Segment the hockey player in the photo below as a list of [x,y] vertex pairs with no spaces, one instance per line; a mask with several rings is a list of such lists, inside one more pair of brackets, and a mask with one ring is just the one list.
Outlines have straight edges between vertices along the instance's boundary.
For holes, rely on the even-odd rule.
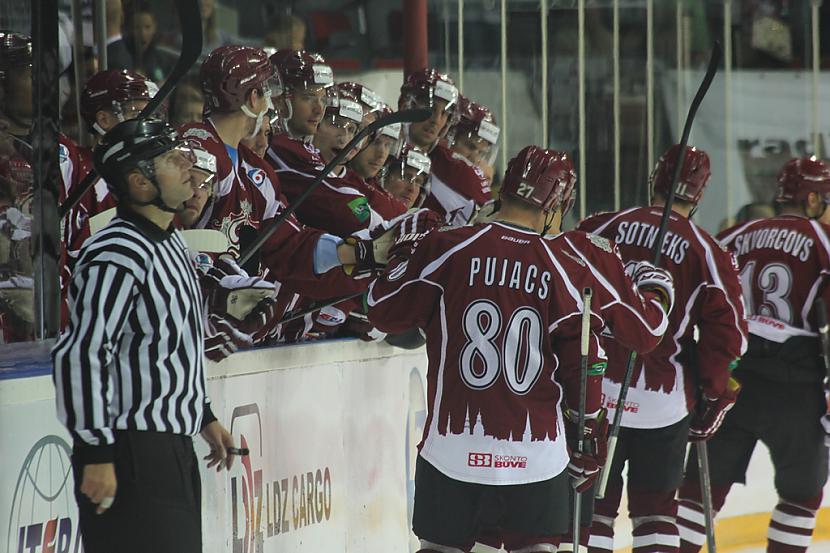
[[[291,118],[281,125],[287,132],[278,132],[271,143],[268,158],[281,180],[286,197],[292,202],[303,193],[314,178],[350,141],[363,123],[363,107],[352,89],[327,86],[324,92],[325,109],[313,135],[293,136]],[[384,219],[370,207],[368,200],[361,190],[366,185],[357,174],[347,171],[345,164],[358,150],[359,146],[345,158],[343,165],[334,168],[323,182],[297,211],[297,217],[303,223],[343,237],[364,229],[373,229]],[[280,51],[271,57],[286,88],[277,105],[294,106],[293,98],[305,94],[309,87],[320,88],[314,84],[316,68],[322,60],[318,55],[304,52],[284,53]]]
[[[390,220],[406,212],[406,209],[401,202],[395,200],[380,184],[381,173],[390,155],[395,153],[400,147],[401,124],[397,123],[383,127],[368,137],[365,146],[358,151],[347,164],[354,178],[349,180],[367,199],[371,208],[384,220]],[[368,88],[358,83],[346,82],[337,84],[338,90],[349,93],[363,106],[364,116],[361,129],[379,118],[392,113],[390,106],[383,102],[378,95]]]
[[[488,109],[459,95],[454,118],[447,137],[451,147],[439,143],[429,150],[432,163],[432,173],[430,181],[430,192],[423,206],[445,215],[449,224],[456,226],[469,222],[481,207],[491,201],[490,184],[478,164],[484,154],[488,156],[495,153],[499,130],[492,115]],[[403,91],[409,82],[411,91],[423,90],[432,81],[411,76],[413,82],[407,81],[402,88],[402,94],[417,94]],[[423,146],[413,139],[419,134],[410,128],[410,138],[416,146]],[[435,80],[436,87],[443,80]],[[459,149],[454,149],[457,140]]]
[[[558,232],[562,216],[572,204],[575,176],[568,156],[529,145],[509,163],[502,191],[502,208],[498,222],[433,231],[393,261],[369,289],[369,319],[381,330],[393,332],[416,326],[427,336],[429,411],[416,469],[414,531],[421,541],[421,553],[468,552],[475,542],[480,508],[485,504],[499,505],[500,523],[507,551],[534,553],[555,551],[568,524],[569,472],[581,491],[591,483],[603,461],[606,422],[601,404],[602,353],[597,334],[604,325],[619,330],[636,350],[645,351],[655,347],[668,322],[656,297],[671,297],[671,278],[654,278],[662,271],[642,272],[645,300],[626,277],[621,262],[608,241],[575,232],[569,245],[540,237],[549,230]],[[575,426],[563,413],[578,406],[581,291],[586,285],[594,290],[595,304],[609,308],[595,311],[591,319],[591,369],[588,376],[586,442],[592,446],[582,455],[569,456],[563,430]]]
[[[707,153],[688,146],[662,249],[662,265],[673,275],[676,308],[671,314],[668,334],[654,351],[638,358],[632,379],[605,497],[596,501],[588,551],[613,552],[613,527],[622,495],[622,468],[628,462],[628,506],[633,526],[634,552],[677,551],[679,546],[675,492],[680,485],[687,440],[707,439],[716,431],[725,411],[735,402],[736,389],[729,374],[746,347],[746,332],[737,273],[732,256],[721,248],[714,239],[689,219],[701,198],[711,175]],[[676,144],[661,157],[650,177],[652,206],[593,216],[581,222],[578,228],[611,239],[618,245],[629,272],[637,273],[640,263],[653,257],[653,247],[680,150]],[[620,407],[615,403],[631,350],[618,340],[606,341],[609,364],[603,384],[604,406],[611,412]],[[695,326],[700,333],[695,341]]]
[[397,154],[389,157],[386,168],[381,178],[381,182],[384,189],[388,194],[407,209],[415,207],[421,207],[428,193],[428,186],[432,160],[416,147],[405,143]]
[[30,249],[32,219],[31,204],[33,198],[32,181],[31,150],[28,139],[32,121],[32,61],[30,36],[0,30],[0,343],[33,340],[34,306],[34,282],[32,276],[32,257]]
[[[826,408],[822,383],[827,373],[820,359],[814,303],[817,297],[828,299],[827,276],[830,269],[830,228],[815,220],[827,213],[830,202],[830,164],[815,158],[801,158],[788,161],[779,174],[776,201],[782,210],[780,216],[744,223],[720,233],[721,242],[737,256],[749,326],[749,349],[734,372],[743,388],[735,406],[726,416],[721,429],[708,443],[713,510],[720,510],[733,483],[745,481],[747,466],[758,439],[769,448],[775,472],[775,485],[779,498],[769,525],[767,551],[771,553],[807,552],[827,475],[828,464]],[[693,454],[687,465],[687,473],[680,495],[681,552],[697,552],[705,540],[696,459]]]

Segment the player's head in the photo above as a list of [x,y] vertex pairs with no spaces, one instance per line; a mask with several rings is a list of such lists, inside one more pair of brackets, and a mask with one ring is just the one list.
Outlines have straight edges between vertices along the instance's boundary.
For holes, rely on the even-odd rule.
[[[402,147],[402,126],[399,122],[382,127],[370,135],[367,145],[354,156],[348,165],[363,178],[367,179],[379,176],[391,155],[397,155]],[[392,113],[392,109],[385,103],[378,116],[383,117]]]
[[[674,201],[681,205],[686,205],[692,210],[697,206],[711,177],[709,156],[706,152],[690,146],[686,146],[682,172],[679,177],[675,192]],[[660,158],[650,176],[649,182],[652,198],[664,201],[668,198],[673,177],[679,157],[680,145],[675,143]]]
[[399,109],[424,108],[432,110],[432,116],[424,122],[408,124],[408,139],[411,143],[428,152],[432,150],[456,122],[458,114],[458,90],[450,77],[433,69],[425,69],[411,73],[407,76],[400,90]]
[[194,155],[193,165],[190,171],[191,183],[194,196],[185,202],[183,210],[178,213],[178,218],[183,228],[203,228],[206,221],[206,208],[213,203],[216,181],[217,165],[216,156],[204,149],[198,141],[190,140],[186,142],[190,147]]
[[29,36],[12,32],[0,30],[0,132],[7,132],[18,137],[26,136],[29,132],[32,122],[33,115],[32,64],[32,42]]
[[194,152],[177,134],[175,129],[162,120],[152,119],[131,119],[117,125],[103,136],[93,152],[94,168],[105,180],[120,204],[130,206],[154,206],[163,211],[177,213],[183,209],[183,204],[193,196],[190,171],[195,161]]
[[135,118],[158,91],[158,87],[154,82],[139,74],[128,70],[111,69],[99,72],[90,77],[81,93],[80,104],[80,112],[90,131],[100,135],[104,134],[120,122]]
[[211,114],[235,114],[241,112],[246,116],[246,136],[252,137],[256,135],[273,109],[272,97],[282,93],[282,84],[267,55],[262,49],[244,46],[226,45],[215,49],[210,53],[202,64],[200,74],[202,87],[205,97],[205,110]]
[[825,211],[830,202],[830,166],[824,161],[815,157],[804,157],[789,160],[783,167],[778,175],[778,187],[775,202],[787,206],[800,206],[806,216],[811,217],[820,217]]
[[502,210],[508,207],[527,212],[534,210],[541,214],[544,225],[543,234],[551,227],[558,229],[562,218],[571,208],[575,199],[575,186],[577,178],[570,156],[566,153],[531,145],[522,150],[509,162],[501,187]]
[[459,101],[459,120],[448,135],[452,150],[461,155],[473,164],[481,164],[492,165],[497,151],[497,147],[500,130],[496,123],[495,117],[487,107],[460,96]]
[[431,169],[431,162],[429,157],[422,151],[415,146],[405,143],[400,148],[398,152],[389,156],[386,167],[381,179],[382,185],[390,194],[405,204],[407,208],[420,207],[427,195],[429,176]]
[[332,69],[319,54],[300,50],[282,49],[271,55],[270,59],[279,74],[283,84],[283,92],[275,101],[279,118],[279,132],[284,132],[296,137],[309,137],[316,133],[326,107],[326,90],[334,85]]
[[[363,109],[355,96],[346,90],[339,90],[335,87],[331,87],[326,90],[326,108],[322,119],[313,138],[313,143],[319,150],[324,161],[328,163],[355,137],[363,121]],[[344,163],[348,162],[361,145],[359,145],[345,157]]]

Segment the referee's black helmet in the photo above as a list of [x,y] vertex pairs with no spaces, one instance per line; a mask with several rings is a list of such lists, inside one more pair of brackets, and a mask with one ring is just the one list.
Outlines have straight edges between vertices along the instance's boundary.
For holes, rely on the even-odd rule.
[[94,150],[93,157],[95,169],[107,183],[110,189],[120,201],[124,199],[127,175],[134,170],[138,170],[149,180],[155,184],[155,171],[153,159],[175,148],[186,148],[184,140],[180,138],[175,128],[160,119],[131,119],[120,123],[104,135]]

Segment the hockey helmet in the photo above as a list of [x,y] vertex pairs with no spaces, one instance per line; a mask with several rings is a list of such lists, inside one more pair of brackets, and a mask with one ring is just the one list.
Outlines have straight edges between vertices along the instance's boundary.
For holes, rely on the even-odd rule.
[[209,54],[202,64],[200,74],[201,83],[205,97],[206,109],[224,112],[231,112],[243,107],[251,91],[255,89],[261,90],[264,96],[269,99],[282,93],[282,85],[279,77],[263,49],[245,46],[227,45],[218,47]]
[[501,188],[501,194],[540,208],[546,212],[561,207],[563,215],[569,211],[575,199],[575,186],[577,178],[570,156],[566,153],[531,145],[526,147],[509,162]]
[[[679,199],[696,205],[700,201],[711,176],[709,156],[706,152],[690,146],[686,146],[686,152],[683,165],[683,169],[680,175],[675,192],[675,199]],[[660,158],[650,176],[649,181],[652,196],[659,194],[666,198],[668,197],[681,145],[675,144],[668,149]]]
[[447,103],[445,109],[453,113],[457,112],[459,93],[454,81],[447,75],[432,68],[428,68],[409,74],[400,88],[399,109],[409,109],[417,106],[432,108],[437,99],[444,99]]
[[9,31],[0,30],[0,79],[3,79],[8,71],[16,68],[32,66],[32,41],[30,37],[26,35]]
[[[413,207],[421,207],[429,192],[429,177],[431,170],[431,160],[424,152],[417,147],[409,143],[403,143],[397,151],[389,155],[381,180],[385,189],[389,178],[393,177],[412,182],[419,178],[423,180],[419,193]],[[406,170],[410,169],[408,176]]]
[[301,89],[319,87],[328,88],[334,85],[332,69],[319,54],[302,50],[280,49],[269,58],[271,62],[278,72],[286,93],[290,93],[297,89]]
[[811,157],[795,158],[788,161],[779,172],[777,180],[778,186],[775,202],[782,203],[787,203],[806,199],[809,193],[814,192],[820,195],[824,203],[830,204],[830,166],[824,161],[813,156]]
[[159,90],[156,84],[142,75],[128,70],[111,69],[99,72],[90,77],[81,93],[80,104],[80,114],[90,129],[102,134],[106,131],[96,124],[96,113],[103,110],[112,111],[120,122],[133,118],[138,114],[125,113],[125,102],[145,100],[149,101]]
[[[120,199],[122,194],[127,174],[136,169],[157,186],[155,179],[155,169],[153,159],[173,149],[179,149],[191,163],[197,161],[189,145],[179,137],[176,130],[166,122],[158,119],[130,119],[117,125],[103,136],[93,152],[94,169],[104,178],[112,192]],[[157,202],[162,201],[157,197]]]
[[496,153],[500,130],[496,123],[495,117],[489,108],[460,95],[459,100],[459,118],[455,126],[450,132],[450,142],[454,146],[475,151],[475,155],[467,156],[477,158],[468,160],[476,164],[480,159],[492,165]]

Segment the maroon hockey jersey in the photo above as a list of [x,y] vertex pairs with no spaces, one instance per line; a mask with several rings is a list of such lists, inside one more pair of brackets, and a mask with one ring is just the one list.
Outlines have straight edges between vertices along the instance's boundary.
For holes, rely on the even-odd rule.
[[430,192],[423,205],[445,216],[451,226],[460,226],[470,221],[476,210],[491,200],[490,184],[481,169],[447,147],[439,143],[430,154],[431,163]]
[[[329,175],[299,207],[296,212],[299,220],[306,225],[317,228],[338,236],[345,237],[359,230],[373,228],[384,220],[371,207],[367,198],[358,188],[365,185],[361,178],[351,170],[345,170],[339,175]],[[285,196],[292,202],[300,196],[325,165],[316,148],[300,139],[291,138],[286,134],[277,134],[272,139],[266,157],[279,176]]]
[[363,179],[359,182],[355,183],[358,190],[365,195],[371,208],[385,220],[390,220],[407,212],[407,208],[405,204],[393,196],[381,186],[377,179],[373,178],[367,180]]
[[[400,332],[416,326],[426,333],[429,364],[427,377],[429,412],[420,448],[422,456],[449,477],[459,480],[491,484],[518,484],[546,480],[565,470],[569,457],[563,433],[562,400],[574,408],[578,405],[582,288],[592,287],[597,307],[591,319],[591,357],[594,362],[604,357],[597,334],[603,326],[623,327],[638,351],[654,348],[668,321],[655,299],[644,300],[624,274],[622,263],[607,240],[573,232],[568,241],[540,237],[538,233],[499,222],[465,227],[433,230],[416,246],[408,259],[396,259],[370,287],[368,299],[370,321],[381,331]],[[593,375],[588,378],[587,409],[589,413],[600,408],[601,376]]]
[[[661,266],[673,274],[675,290],[675,302],[670,317],[670,327],[666,336],[654,351],[639,358],[635,367],[622,421],[623,426],[639,428],[654,428],[668,426],[684,418],[695,405],[698,385],[708,397],[720,397],[724,392],[730,371],[747,347],[746,326],[740,294],[740,286],[734,258],[707,233],[685,217],[672,212],[663,245]],[[660,225],[662,208],[645,207],[595,215],[581,222],[578,229],[595,233],[617,242],[624,261],[653,260],[652,248]],[[617,340],[607,340],[609,363],[603,388],[607,397],[606,406],[613,411],[630,350]],[[695,326],[699,334],[695,347]]]
[[794,215],[784,215],[745,223],[723,231],[717,237],[737,257],[750,334],[781,343],[794,336],[817,336],[817,325],[812,310],[815,300],[821,295],[830,301],[830,289],[826,286],[830,271],[830,227],[817,221]]

